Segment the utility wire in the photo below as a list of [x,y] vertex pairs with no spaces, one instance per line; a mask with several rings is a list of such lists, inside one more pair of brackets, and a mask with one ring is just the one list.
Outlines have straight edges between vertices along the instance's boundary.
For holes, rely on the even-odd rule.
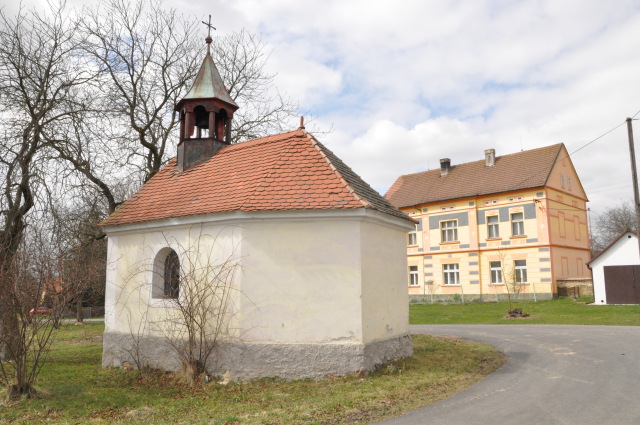
[[[626,118],[624,121],[597,137],[567,155],[568,156],[560,157],[555,161],[560,161],[568,157],[570,157],[581,150],[594,143],[617,129],[622,126],[626,124]],[[521,184],[529,178],[529,176],[527,176],[518,183]],[[633,115],[632,119],[633,118],[640,114],[640,110]]]
[[629,185],[625,185],[627,186],[621,186],[608,188],[593,190],[590,191],[589,194],[599,193],[608,191],[612,191],[625,189],[625,190],[630,188],[633,186]]
[[[612,132],[622,126],[626,124],[626,120],[621,123],[610,130],[597,137],[584,145],[576,150],[570,153],[569,156],[571,156],[577,152],[588,146],[593,143]],[[640,111],[638,111],[637,115]]]

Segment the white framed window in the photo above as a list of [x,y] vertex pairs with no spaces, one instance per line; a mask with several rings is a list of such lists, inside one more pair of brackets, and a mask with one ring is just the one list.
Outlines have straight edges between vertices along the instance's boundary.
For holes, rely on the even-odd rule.
[[569,190],[572,190],[572,186],[571,179],[569,176],[567,179],[567,186]]
[[490,203],[490,201],[486,201],[485,200],[484,205],[489,205]]
[[413,231],[408,233],[408,246],[417,245],[417,235],[416,231]]
[[493,200],[492,203],[492,204],[496,204],[499,202],[497,200]]
[[459,264],[455,263],[451,264],[443,264],[443,283],[446,285],[456,285],[460,283],[459,276]]
[[487,232],[488,238],[498,238],[500,237],[499,232],[499,217],[496,215],[492,216],[487,216]]
[[419,286],[418,277],[418,266],[409,266],[409,286]]
[[524,231],[524,220],[523,213],[519,212],[521,213],[515,213],[511,214],[512,236],[522,236],[525,234]]
[[511,202],[515,201],[514,200],[514,198],[512,197],[507,199]]
[[518,196],[517,199],[519,201],[520,201],[524,198],[522,196]]
[[515,260],[514,263],[515,282],[518,283],[527,283],[527,271],[526,260]]
[[502,271],[501,262],[499,261],[491,261],[490,264],[491,284],[501,284],[503,283],[502,276]]
[[454,242],[458,241],[457,224],[457,220],[450,220],[446,221],[441,221],[441,242]]

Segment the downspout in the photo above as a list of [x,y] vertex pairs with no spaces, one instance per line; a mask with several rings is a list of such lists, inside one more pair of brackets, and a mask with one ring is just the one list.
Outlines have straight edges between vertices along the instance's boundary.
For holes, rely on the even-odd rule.
[[480,247],[479,227],[478,223],[479,219],[478,212],[478,198],[476,197],[474,201],[476,216],[475,220],[476,228],[476,239],[478,254],[478,267],[479,279],[480,295],[480,299],[483,300],[483,285],[482,262],[482,253]]

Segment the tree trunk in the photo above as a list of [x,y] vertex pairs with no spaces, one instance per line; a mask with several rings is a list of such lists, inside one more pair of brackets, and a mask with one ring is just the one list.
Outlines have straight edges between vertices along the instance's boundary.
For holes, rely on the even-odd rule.
[[13,270],[11,266],[13,255],[7,254],[8,250],[0,247],[0,252],[4,252],[4,258],[0,265],[0,359],[9,359],[13,357],[13,353],[16,353],[19,347],[19,336],[17,332],[19,328],[17,306],[14,299]]
[[83,306],[82,297],[81,297],[77,300],[76,307],[76,317],[77,323],[84,323],[84,317]]

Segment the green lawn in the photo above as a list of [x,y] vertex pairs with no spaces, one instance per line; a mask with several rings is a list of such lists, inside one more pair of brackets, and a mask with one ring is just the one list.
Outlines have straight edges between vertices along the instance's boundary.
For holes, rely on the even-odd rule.
[[414,336],[414,356],[406,360],[395,362],[366,377],[354,376],[315,381],[307,380],[288,382],[269,379],[223,386],[212,382],[195,389],[184,386],[174,380],[171,375],[158,373],[142,376],[136,371],[100,368],[102,323],[88,323],[82,327],[65,324],[52,348],[50,363],[46,365],[37,384],[41,396],[35,399],[14,402],[0,401],[0,423],[31,424],[37,423],[78,424],[90,423],[167,424],[301,424],[365,423],[396,415],[452,395],[500,367],[504,361],[504,355],[489,346],[444,337]]
[[583,325],[621,325],[640,326],[640,305],[608,305],[604,306],[592,305],[566,298],[554,300],[535,302],[531,301],[514,303],[513,307],[522,308],[524,312],[529,313],[531,317],[515,319],[504,319],[508,309],[508,302],[490,303],[448,304],[410,304],[410,324],[560,324]]

